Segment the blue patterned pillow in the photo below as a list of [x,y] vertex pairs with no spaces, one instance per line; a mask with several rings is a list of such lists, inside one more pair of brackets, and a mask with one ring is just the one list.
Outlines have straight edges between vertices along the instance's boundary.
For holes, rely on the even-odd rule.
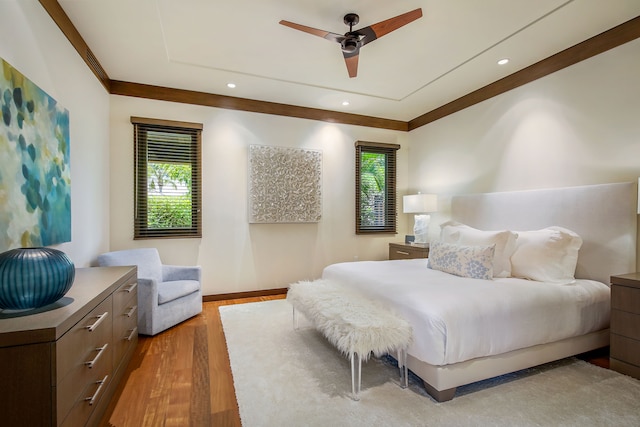
[[493,262],[495,250],[495,245],[487,246],[467,246],[445,243],[435,241],[430,244],[428,263],[428,267],[432,269],[441,271],[463,277],[491,280],[493,276]]

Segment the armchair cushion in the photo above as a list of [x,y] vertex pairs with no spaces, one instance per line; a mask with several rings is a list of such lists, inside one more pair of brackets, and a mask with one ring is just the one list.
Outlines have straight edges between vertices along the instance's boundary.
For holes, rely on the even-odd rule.
[[198,291],[200,288],[200,282],[193,280],[178,280],[176,281],[170,281],[158,283],[158,304],[161,305]]

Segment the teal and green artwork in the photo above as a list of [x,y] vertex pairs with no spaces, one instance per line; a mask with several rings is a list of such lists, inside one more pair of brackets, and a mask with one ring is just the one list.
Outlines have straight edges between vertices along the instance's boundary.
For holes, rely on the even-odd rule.
[[71,240],[71,199],[69,113],[53,98],[0,57],[1,72],[0,82],[0,252],[19,247],[32,247],[53,245]]

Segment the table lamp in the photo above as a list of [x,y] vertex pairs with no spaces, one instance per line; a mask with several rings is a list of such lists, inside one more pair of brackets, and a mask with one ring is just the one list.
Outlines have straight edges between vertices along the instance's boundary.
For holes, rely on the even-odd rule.
[[437,195],[433,194],[421,194],[419,193],[414,195],[407,195],[403,196],[403,212],[416,214],[414,217],[414,226],[413,230],[415,238],[414,243],[424,244],[428,242],[428,230],[430,219],[429,213],[437,211]]

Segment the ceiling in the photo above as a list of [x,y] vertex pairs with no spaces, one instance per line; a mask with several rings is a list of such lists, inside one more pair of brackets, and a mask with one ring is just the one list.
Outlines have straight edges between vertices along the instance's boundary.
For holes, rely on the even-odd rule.
[[[331,0],[57,0],[111,79],[378,117],[407,121],[640,15],[640,0],[394,0],[352,0],[348,2]],[[280,25],[280,19],[336,33],[345,33],[348,29],[342,17],[351,11],[360,15],[360,22],[354,29],[365,27],[417,8],[422,8],[423,17],[362,47],[359,58],[358,77],[349,78],[340,47],[337,43]],[[507,65],[496,64],[502,57],[511,59]],[[226,86],[231,82],[237,84],[233,90]]]

